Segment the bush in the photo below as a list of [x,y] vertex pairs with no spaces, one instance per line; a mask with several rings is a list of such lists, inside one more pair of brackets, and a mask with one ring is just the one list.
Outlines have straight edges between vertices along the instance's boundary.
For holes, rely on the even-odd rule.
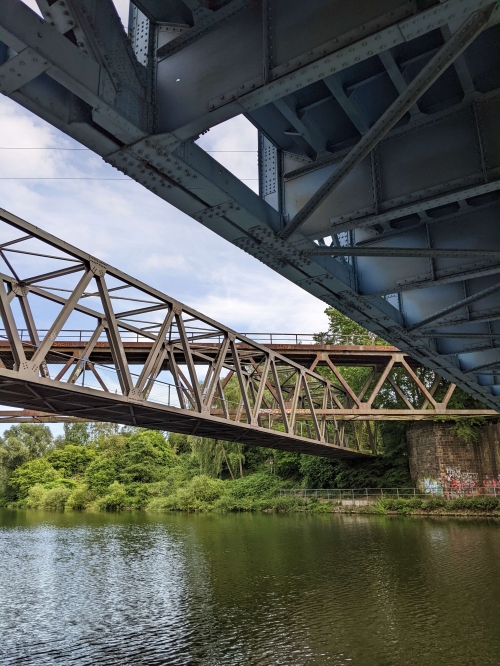
[[77,487],[70,494],[66,503],[66,510],[83,510],[89,506],[96,498],[95,493],[89,490],[85,487]]
[[41,501],[39,507],[44,510],[64,511],[66,503],[71,493],[69,489],[63,486],[56,486],[46,492]]
[[114,482],[109,486],[107,494],[97,500],[97,508],[101,511],[119,511],[128,506],[128,498],[124,487],[118,482]]
[[500,510],[500,498],[492,497],[471,497],[469,498],[457,498],[449,503],[449,508],[451,509],[460,510],[479,511],[490,512]]
[[186,489],[190,497],[200,502],[205,502],[210,503],[216,501],[224,494],[225,484],[220,480],[211,478],[205,475],[201,475],[193,478],[189,483]]
[[[47,459],[52,465],[56,469],[64,476],[69,477],[84,473],[86,468],[92,460],[96,453],[95,449],[89,448],[85,446],[67,445],[63,448],[54,450],[48,455]],[[77,426],[82,424],[73,424]]]
[[430,511],[436,509],[445,508],[447,505],[446,501],[441,499],[433,498],[422,503],[422,509],[428,511]]
[[12,474],[9,481],[9,485],[15,490],[18,499],[23,499],[27,497],[30,488],[36,484],[45,484],[56,480],[60,478],[60,474],[54,468],[46,459],[38,458],[25,463],[16,469]]
[[229,491],[232,497],[239,499],[250,497],[251,498],[261,498],[275,496],[281,484],[279,480],[276,476],[264,473],[258,473],[238,479],[228,483]]
[[89,464],[85,473],[85,479],[89,488],[100,494],[105,493],[108,487],[116,480],[117,470],[117,461],[113,458],[98,458]]
[[297,497],[291,496],[278,496],[273,500],[272,504],[272,508],[278,511],[283,512],[294,511],[301,507],[305,506],[306,504],[304,501]]
[[25,502],[25,507],[35,509],[39,508],[42,501],[47,493],[47,489],[43,485],[39,484],[36,484],[30,488]]

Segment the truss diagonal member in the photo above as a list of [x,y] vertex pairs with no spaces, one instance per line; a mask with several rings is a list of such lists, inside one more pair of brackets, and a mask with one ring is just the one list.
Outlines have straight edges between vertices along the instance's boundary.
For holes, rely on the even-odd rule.
[[101,321],[96,328],[87,343],[81,357],[78,361],[69,378],[67,383],[73,384],[75,383],[83,370],[88,359],[104,329],[103,323]]
[[[26,293],[26,289],[18,288],[19,290],[17,295],[28,331],[31,343],[33,344],[35,348],[38,348],[40,344],[38,333],[31,309]],[[47,364],[44,360],[40,365],[40,372],[43,377],[50,378],[50,375]]]
[[371,408],[374,400],[377,396],[380,390],[392,369],[397,358],[393,355],[390,359],[377,382],[366,404],[368,409]]
[[409,365],[403,357],[401,360],[402,364],[419,389],[421,390],[425,397],[427,401],[431,403],[436,410],[437,403],[435,399],[427,389],[423,383]]
[[6,333],[8,339],[10,344],[14,360],[14,365],[16,370],[19,370],[26,361],[26,357],[9,301],[9,299],[5,290],[3,280],[0,280],[0,313]]
[[185,410],[186,406],[183,389],[179,375],[179,373],[172,347],[169,346],[167,350],[168,361],[169,365],[169,369],[172,375],[177,393],[178,398],[180,407]]
[[414,410],[414,407],[408,399],[404,392],[403,391],[392,377],[388,376],[387,379],[390,384],[395,391],[398,396],[402,399],[405,404],[410,410]]
[[[216,389],[220,384],[220,374],[225,361],[227,352],[229,347],[229,339],[228,335],[225,335],[216,361],[212,368],[212,374],[205,398],[205,405],[209,412],[210,411]],[[225,397],[222,391],[221,400]]]
[[360,401],[345,379],[332,362],[328,355],[326,355],[326,361],[329,367],[342,386],[359,409],[360,406]]
[[253,418],[256,419],[258,418],[259,412],[264,394],[264,391],[266,387],[266,383],[268,376],[270,364],[270,357],[271,356],[267,355],[264,361],[263,368],[261,374],[259,387],[255,398],[253,414]]
[[290,426],[288,418],[286,411],[285,401],[284,400],[278,373],[275,362],[274,358],[271,358],[271,370],[275,385],[275,397],[282,415],[285,432],[288,433],[290,432]]
[[[436,374],[432,385],[429,391],[432,396],[434,397],[437,390],[441,382],[442,378],[438,375]],[[426,398],[422,405],[421,409],[424,410],[429,406],[429,402]]]
[[[247,387],[241,365],[237,346],[233,337],[230,340],[230,344],[233,361],[241,393],[242,403],[246,413],[248,423],[252,423],[252,411],[248,395]],[[237,420],[239,420],[239,413],[238,416]],[[238,412],[241,412],[240,408]]]
[[186,333],[183,319],[182,318],[182,310],[175,313],[175,318],[184,355],[185,360],[191,381],[193,394],[198,411],[201,412],[203,403],[201,392],[196,373],[190,346]]
[[428,317],[414,324],[406,329],[408,332],[421,328],[434,321],[446,316],[446,315],[464,307],[475,301],[487,296],[499,290],[500,290],[500,283],[491,286],[453,304],[436,312]]
[[142,393],[145,385],[155,366],[158,355],[160,354],[166,338],[167,334],[170,329],[174,316],[174,311],[172,307],[166,317],[158,334],[157,338],[152,347],[138,379],[135,388],[138,393]]
[[437,403],[442,410],[446,410],[450,399],[454,392],[456,388],[456,384],[452,383],[451,383],[447,390],[445,395],[441,403]]
[[302,379],[304,390],[309,407],[311,415],[314,425],[316,433],[316,438],[321,441],[321,430],[318,421],[310,391],[309,386],[307,380],[307,375],[302,373]]
[[37,372],[37,366],[41,365],[57,336],[68,319],[89,283],[94,276],[94,272],[89,268],[81,278],[72,293],[66,301],[56,319],[33,356],[31,360],[33,365],[32,370]]
[[106,283],[103,275],[96,275],[95,278],[106,318],[106,332],[121,389],[124,395],[129,395],[133,388],[133,384],[118,327],[117,321],[115,317]]
[[488,9],[472,13],[459,30],[449,39],[392,104],[366,133],[340,164],[336,171],[332,174],[288,224],[279,232],[282,238],[287,239],[298,230],[338,185],[373,149],[387,133],[418,100],[478,35],[487,23],[495,6],[493,3]]

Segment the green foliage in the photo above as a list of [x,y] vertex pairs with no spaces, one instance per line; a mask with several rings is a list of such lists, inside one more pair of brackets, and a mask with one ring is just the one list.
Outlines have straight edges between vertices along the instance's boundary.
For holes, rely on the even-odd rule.
[[68,498],[65,506],[66,510],[83,510],[90,506],[96,499],[96,495],[85,486],[75,487]]
[[38,458],[25,463],[16,469],[12,474],[9,481],[9,485],[14,489],[16,495],[16,499],[24,499],[28,494],[30,488],[36,484],[46,484],[60,478],[59,472],[46,459]]
[[47,456],[47,460],[51,463],[54,468],[60,472],[63,476],[70,477],[84,473],[88,465],[94,458],[96,454],[96,450],[86,446],[68,444],[64,448],[54,450]]
[[228,483],[228,490],[231,497],[239,499],[249,498],[254,499],[261,499],[271,497],[276,495],[281,485],[280,479],[273,475],[266,473],[257,473],[252,475],[238,479]]
[[334,461],[324,458],[302,454],[300,457],[300,472],[303,478],[302,483],[303,487],[310,488],[329,488],[336,487],[336,476],[338,468]]
[[176,455],[161,433],[156,431],[144,431],[133,434],[126,439],[125,452],[120,461],[119,479],[126,484],[136,482],[143,483],[150,483],[160,480],[165,472],[165,468],[172,465]]
[[25,504],[26,508],[31,508],[35,509],[39,508],[42,501],[47,493],[47,489],[41,484],[37,483],[29,489],[26,499]]
[[171,447],[177,454],[190,453],[191,451],[191,446],[190,437],[187,435],[175,433],[169,433],[168,437],[168,441]]
[[64,423],[64,436],[63,440],[66,445],[85,446],[89,444],[91,439],[91,435],[88,423]]
[[89,488],[99,494],[104,494],[110,484],[116,480],[118,464],[118,460],[115,458],[97,458],[89,464],[85,472],[85,480]]
[[472,418],[468,418],[458,419],[453,427],[454,433],[465,443],[477,442],[480,436],[482,427],[484,426],[486,421],[483,417],[474,417]]
[[46,491],[45,495],[41,499],[39,507],[41,509],[49,511],[64,511],[66,503],[71,493],[70,489],[61,485]]
[[327,332],[319,333],[314,336],[315,340],[328,344],[344,344],[367,345],[386,345],[387,343],[360,325],[332,307],[327,307],[325,313],[329,319],[329,327]]
[[98,509],[102,511],[119,511],[128,506],[128,500],[126,491],[122,484],[116,481],[109,486],[108,491],[104,496],[99,498],[96,503]]

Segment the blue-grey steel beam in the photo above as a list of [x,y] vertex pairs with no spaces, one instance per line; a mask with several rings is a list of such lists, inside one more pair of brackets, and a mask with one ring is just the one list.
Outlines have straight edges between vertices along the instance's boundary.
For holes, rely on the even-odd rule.
[[317,191],[280,233],[282,238],[287,239],[296,232],[319,206],[354,168],[369,154],[387,133],[398,121],[420,98],[477,36],[488,22],[493,10],[493,6],[486,10],[474,12],[465,23],[424,67],[403,92],[374,124],[344,159],[337,169]]
[[403,257],[458,258],[475,258],[479,257],[484,258],[498,259],[500,256],[500,250],[475,249],[433,248],[395,247],[390,246],[381,248],[349,246],[344,246],[340,247],[336,246],[325,248],[318,245],[316,249],[307,250],[303,251],[306,256],[356,256],[379,257]]
[[465,307],[472,303],[493,293],[500,290],[500,283],[498,283],[456,302],[451,305],[436,312],[422,320],[413,324],[407,328],[408,331],[412,331],[425,326],[439,319],[441,319],[447,315],[457,310]]
[[359,107],[346,93],[342,82],[335,76],[331,76],[324,79],[325,84],[351,121],[359,132],[360,134],[364,134],[368,131],[370,124],[362,110]]

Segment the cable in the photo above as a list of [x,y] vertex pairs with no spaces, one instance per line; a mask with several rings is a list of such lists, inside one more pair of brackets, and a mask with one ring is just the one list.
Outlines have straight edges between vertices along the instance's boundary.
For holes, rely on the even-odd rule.
[[[48,147],[0,147],[0,150],[44,150],[67,151],[81,151],[94,152],[87,148],[70,148]],[[205,152],[212,153],[257,153],[257,150],[205,150]]]
[[[106,181],[115,181],[132,182],[136,182],[134,179],[120,178],[78,177],[0,177],[0,180],[34,180],[38,181],[43,180],[83,180]],[[258,181],[257,177],[253,179],[243,178],[239,178],[239,180],[244,181]]]

